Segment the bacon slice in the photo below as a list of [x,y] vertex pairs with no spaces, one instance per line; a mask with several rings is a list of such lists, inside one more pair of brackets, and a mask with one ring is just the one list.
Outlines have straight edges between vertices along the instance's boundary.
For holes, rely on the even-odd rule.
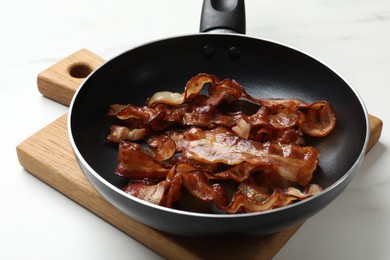
[[257,203],[250,200],[242,193],[236,193],[233,198],[231,204],[227,207],[226,212],[232,214],[237,213],[260,212],[280,207],[288,205],[292,203],[297,198],[293,196],[285,195],[280,189],[276,189],[273,194],[269,197],[262,203]]
[[197,198],[203,201],[208,202],[214,201],[217,207],[221,209],[227,206],[228,202],[227,194],[223,187],[219,184],[211,184],[203,173],[199,171],[194,167],[185,163],[181,163],[176,166],[177,167],[176,174],[180,174],[182,180],[182,184],[185,189],[192,195]]
[[266,165],[272,168],[287,180],[297,183],[303,186],[307,184],[312,179],[312,175],[317,166],[318,162],[319,151],[312,147],[308,146],[304,147],[293,145],[284,145],[276,143],[261,143],[241,138],[222,128],[218,128],[208,131],[204,131],[198,128],[191,128],[187,133],[183,146],[183,153],[185,157],[209,164],[222,163],[229,165],[236,165],[245,162],[257,165]]
[[336,124],[336,118],[331,105],[328,102],[323,101],[314,103],[307,107],[300,109],[298,113],[298,125],[302,131],[304,133],[311,136],[315,136],[322,137],[328,135],[334,128]]
[[133,196],[154,204],[161,205],[165,197],[166,191],[169,187],[169,183],[167,181],[163,181],[156,183],[158,184],[151,183],[146,179],[139,181],[133,181],[131,182],[121,190]]
[[258,103],[261,104],[261,105],[269,108],[288,107],[292,109],[296,109],[300,107],[304,107],[308,106],[308,103],[298,99],[287,99],[277,98],[275,99],[255,99],[257,104]]
[[181,152],[182,150],[184,135],[185,130],[169,130],[171,131],[167,131],[162,134],[154,135],[148,138],[146,141],[149,146],[155,149],[164,146],[163,143],[166,138],[170,138],[174,143],[175,147],[175,152]]
[[110,133],[108,137],[107,136],[107,141],[119,143],[120,141],[129,140],[131,141],[140,140],[144,139],[148,131],[144,128],[139,128],[129,129],[128,127],[117,125],[112,125],[110,129]]
[[269,108],[268,117],[268,124],[274,128],[275,129],[287,129],[295,126],[296,124],[296,110],[290,107],[280,106],[276,108]]
[[175,142],[173,139],[168,136],[165,136],[162,140],[160,144],[157,148],[156,152],[155,159],[159,161],[164,161],[169,159],[173,156],[176,151],[176,147]]
[[112,104],[108,113],[109,116],[115,116],[119,119],[124,120],[128,119],[133,118],[139,119],[146,122],[157,116],[157,111],[151,110],[145,107],[138,107],[130,104],[126,105],[117,104]]
[[170,92],[171,91],[161,91],[163,92],[158,92],[154,94],[153,95],[148,101],[147,104],[148,107],[153,107],[158,104],[165,104],[175,106],[177,106],[183,103],[184,102],[184,98],[183,94]]
[[159,179],[163,179],[167,176],[169,169],[165,168],[163,165],[156,161],[142,149],[140,145],[135,143],[122,141],[119,145],[119,154],[118,156],[119,164],[115,172],[117,175],[125,177],[132,179],[142,179],[146,178]]
[[315,195],[322,191],[322,190],[319,186],[314,184],[310,185],[302,192],[296,188],[290,187],[285,190],[279,189],[275,189],[270,195],[269,191],[255,181],[253,177],[247,181],[239,185],[238,191],[235,193],[231,202],[226,208],[226,212],[230,213],[255,212],[260,212],[277,208],[282,207],[288,205],[297,200],[303,200],[307,198]]
[[204,202],[214,202],[218,209],[222,209],[226,208],[229,202],[227,194],[224,188],[219,184],[211,184],[205,175],[190,164],[181,162],[174,166],[168,173],[166,180],[161,181],[156,184],[146,179],[139,181],[133,181],[123,188],[123,191],[133,196],[155,204],[168,207],[172,207],[173,203],[179,200],[182,196],[181,189],[183,187],[194,197]]
[[246,162],[241,163],[233,166],[228,169],[221,171],[207,172],[205,173],[209,179],[228,180],[233,180],[237,182],[238,183],[244,182],[246,180],[251,176],[252,172],[257,170],[258,169],[258,165],[254,165]]
[[262,142],[274,142],[284,144],[293,144],[301,146],[305,146],[305,141],[304,136],[300,129],[294,128],[285,129],[281,130],[277,130],[270,127],[264,127],[259,129],[256,133],[256,137],[252,138],[255,140]]
[[206,74],[201,73],[191,78],[186,84],[184,93],[176,93],[165,91],[155,93],[152,97],[148,99],[147,104],[148,107],[154,107],[158,104],[165,104],[173,106],[178,106],[198,96],[200,92],[206,83],[211,83],[211,85],[215,85],[215,83],[219,81],[216,77]]
[[198,96],[202,89],[207,83],[211,83],[212,86],[218,83],[220,80],[216,77],[215,76],[203,73],[201,73],[191,78],[187,83],[185,87],[184,98],[185,96],[185,101],[188,101]]

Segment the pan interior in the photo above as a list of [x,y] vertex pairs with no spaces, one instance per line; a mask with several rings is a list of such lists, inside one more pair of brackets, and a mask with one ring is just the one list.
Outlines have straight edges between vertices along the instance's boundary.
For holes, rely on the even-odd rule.
[[[72,135],[80,153],[88,164],[101,176],[117,187],[121,187],[127,182],[113,174],[117,164],[117,146],[104,144],[113,120],[106,115],[109,107],[113,103],[144,105],[146,99],[156,92],[164,90],[182,92],[187,81],[193,76],[202,72],[216,75],[220,78],[231,78],[237,81],[252,95],[258,98],[297,98],[309,102],[326,100],[332,103],[337,117],[337,127],[331,135],[322,139],[310,138],[308,143],[321,151],[320,162],[314,181],[325,188],[341,178],[352,166],[359,156],[364,145],[366,133],[366,121],[363,107],[359,99],[347,83],[334,72],[318,61],[300,52],[278,44],[245,36],[227,35],[200,34],[168,39],[147,44],[126,52],[111,60],[91,75],[78,92],[71,111],[71,119]],[[236,55],[231,55],[231,47],[235,47]],[[205,55],[205,45],[212,52]]]

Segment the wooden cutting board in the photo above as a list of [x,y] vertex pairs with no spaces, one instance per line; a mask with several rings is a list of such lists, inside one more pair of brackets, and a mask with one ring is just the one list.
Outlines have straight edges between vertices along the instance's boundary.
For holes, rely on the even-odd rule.
[[[78,166],[69,141],[67,130],[67,113],[30,137],[17,146],[17,153],[20,164],[29,172],[81,205],[129,235],[165,258],[208,259],[224,258],[235,259],[271,259],[293,235],[302,224],[297,225],[277,233],[261,236],[252,236],[246,235],[227,237],[200,238],[182,237],[161,232],[144,225],[125,215],[115,208],[96,191],[88,181]],[[95,54],[85,49],[83,49],[60,61],[38,75],[38,89],[45,96],[65,105],[69,105],[73,95],[86,76],[105,61]],[[382,121],[374,116],[370,115],[370,138],[368,150],[370,150],[379,139],[382,131]]]

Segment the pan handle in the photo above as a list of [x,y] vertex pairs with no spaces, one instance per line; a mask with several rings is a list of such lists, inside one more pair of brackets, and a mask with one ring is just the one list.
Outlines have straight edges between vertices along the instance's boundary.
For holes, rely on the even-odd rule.
[[200,32],[225,32],[245,34],[246,30],[245,5],[244,0],[204,0],[202,9],[200,27]]

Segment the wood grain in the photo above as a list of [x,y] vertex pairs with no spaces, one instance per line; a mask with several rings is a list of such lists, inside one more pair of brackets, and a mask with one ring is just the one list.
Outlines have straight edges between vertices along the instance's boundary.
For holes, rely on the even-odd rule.
[[104,59],[86,49],[82,49],[61,60],[45,70],[38,75],[37,79],[38,91],[47,97],[67,106],[69,105],[74,94],[78,88],[82,83],[87,75],[104,63]]
[[[16,149],[20,164],[29,172],[46,183],[140,242],[165,258],[207,259],[218,259],[222,258],[237,259],[271,259],[283,246],[299,228],[301,224],[292,227],[283,231],[264,236],[254,236],[244,235],[232,237],[228,236],[223,237],[201,238],[181,237],[160,232],[148,227],[125,215],[110,204],[92,187],[80,169],[72,151],[67,132],[67,113],[18,145]],[[38,75],[38,89],[45,96],[66,105],[69,104],[74,93],[83,79],[70,75],[71,69],[81,64],[81,71],[72,72],[78,77],[84,73],[83,69],[97,68],[104,60],[85,48],[60,61]],[[368,146],[368,152],[380,138],[382,128],[382,121],[377,117],[370,115],[370,140]]]

